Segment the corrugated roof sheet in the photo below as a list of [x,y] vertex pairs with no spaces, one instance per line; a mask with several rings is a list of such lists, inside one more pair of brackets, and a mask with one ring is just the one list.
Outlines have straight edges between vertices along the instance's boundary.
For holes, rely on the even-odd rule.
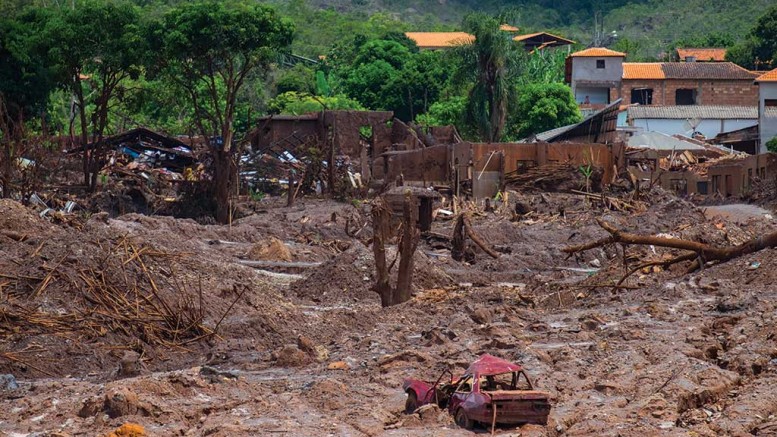
[[695,57],[697,61],[725,61],[725,57],[727,50],[724,48],[678,48],[677,50],[679,59],[682,61],[689,57]]
[[584,50],[573,53],[569,56],[574,57],[624,57],[627,55],[624,53],[600,47],[593,47]]
[[668,62],[664,63],[623,63],[623,79],[641,79],[646,80],[667,79],[747,80],[754,80],[757,75],[731,62],[702,63],[690,62]]
[[628,139],[628,146],[633,147],[649,148],[655,150],[705,150],[706,148],[700,145],[686,141],[658,132],[647,132],[633,136]]
[[630,106],[628,109],[628,117],[631,119],[703,119],[758,119],[758,107],[754,106],[728,106],[706,105],[664,106]]
[[756,82],[777,82],[777,69],[774,69],[760,76],[756,79]]
[[406,32],[405,35],[410,39],[416,42],[419,48],[434,48],[453,47],[459,45],[470,44],[475,40],[474,36],[464,32]]

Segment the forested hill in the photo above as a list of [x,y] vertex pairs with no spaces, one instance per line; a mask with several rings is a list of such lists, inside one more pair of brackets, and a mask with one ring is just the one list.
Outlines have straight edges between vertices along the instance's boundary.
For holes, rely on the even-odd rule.
[[621,40],[621,48],[626,49],[638,58],[648,59],[657,57],[677,43],[688,45],[732,45],[744,37],[757,19],[774,0],[516,0],[308,0],[273,0],[278,4],[299,11],[302,3],[319,11],[339,12],[340,19],[345,20],[349,17],[369,17],[378,14],[379,19],[389,18],[398,19],[397,30],[440,30],[457,29],[463,16],[472,11],[497,12],[511,9],[515,12],[514,24],[526,31],[548,30],[561,33],[586,45],[593,43],[595,32],[595,16],[601,11],[605,41],[611,45]]

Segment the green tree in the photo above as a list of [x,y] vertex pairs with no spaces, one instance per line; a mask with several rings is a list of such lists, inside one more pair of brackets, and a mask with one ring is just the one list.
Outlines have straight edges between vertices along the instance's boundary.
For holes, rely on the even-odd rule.
[[[84,146],[90,141],[89,126],[92,126],[92,140],[100,142],[107,128],[112,101],[120,91],[120,83],[130,77],[137,77],[140,71],[141,57],[145,50],[144,40],[142,36],[139,12],[134,6],[124,3],[88,0],[71,9],[64,9],[51,14],[43,33],[45,40],[40,41],[48,48],[48,56],[57,73],[59,82],[74,94],[81,130],[81,142]],[[84,150],[84,171],[85,183],[93,189],[97,181],[97,152]],[[94,109],[89,115],[88,107],[91,103]],[[70,122],[70,132],[73,136],[73,122]]]
[[28,120],[44,110],[49,93],[53,86],[53,80],[49,73],[46,60],[40,53],[35,53],[36,39],[40,36],[34,31],[46,18],[34,10],[17,18],[0,18],[0,142],[2,170],[0,181],[3,198],[12,194],[11,181],[16,160],[20,153],[25,135],[25,125]]
[[582,117],[570,88],[564,84],[552,83],[554,84],[533,84],[524,86],[519,89],[517,104],[511,118],[510,135],[516,139],[523,138],[552,129],[581,121]]
[[473,13],[466,18],[465,27],[476,39],[473,44],[460,46],[453,52],[461,59],[457,76],[475,82],[469,91],[467,107],[465,113],[465,122],[475,127],[481,139],[488,142],[498,142],[503,138],[508,112],[508,103],[514,95],[513,83],[520,74],[523,67],[524,51],[512,41],[509,34],[499,29],[502,19]]
[[726,59],[739,64],[746,68],[761,70],[767,70],[773,68],[777,65],[777,25],[777,5],[773,5],[759,18],[746,39],[742,41],[730,50],[727,54]]
[[345,96],[340,95],[336,96],[315,96],[308,93],[301,93],[290,91],[277,96],[268,103],[268,110],[270,113],[281,114],[298,115],[325,110],[364,110],[360,103]]
[[316,80],[314,71],[309,67],[301,63],[299,63],[290,68],[282,71],[275,83],[277,93],[280,94],[291,91],[305,93],[311,93],[316,91]]
[[206,140],[213,154],[214,168],[213,196],[216,206],[216,219],[224,224],[230,218],[230,195],[237,186],[237,168],[234,158],[233,140],[235,133],[235,118],[239,104],[238,97],[250,74],[256,71],[266,69],[279,52],[289,49],[294,28],[290,21],[279,16],[274,9],[260,5],[245,3],[225,3],[209,1],[182,4],[165,14],[163,18],[151,26],[149,33],[155,57],[148,63],[151,70],[161,67],[164,75],[178,85],[191,105],[195,115],[194,120],[199,132]]

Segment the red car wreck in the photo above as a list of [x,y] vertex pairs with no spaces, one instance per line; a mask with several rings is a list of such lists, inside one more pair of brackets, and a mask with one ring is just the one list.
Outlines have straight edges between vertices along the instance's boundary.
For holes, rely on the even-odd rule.
[[446,371],[433,383],[407,378],[403,383],[403,389],[407,393],[406,412],[412,412],[422,405],[434,403],[450,412],[459,426],[470,430],[477,422],[490,425],[492,429],[497,424],[520,424],[529,423],[546,425],[550,409],[549,394],[545,392],[535,391],[528,377],[520,365],[514,364],[486,353],[473,362],[461,377],[455,379],[450,371]]

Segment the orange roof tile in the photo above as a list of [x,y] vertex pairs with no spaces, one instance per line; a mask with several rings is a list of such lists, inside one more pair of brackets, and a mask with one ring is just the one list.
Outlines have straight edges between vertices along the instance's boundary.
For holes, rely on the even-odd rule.
[[702,62],[666,62],[662,63],[623,63],[623,80],[633,79],[644,80],[670,79],[715,80],[755,80],[757,76],[749,71],[731,62],[716,62],[712,63]]
[[760,76],[756,79],[756,82],[777,82],[777,69],[774,69]]
[[467,44],[474,42],[474,36],[464,32],[406,32],[405,35],[416,43],[419,48],[447,48]]
[[686,59],[688,57],[695,57],[697,61],[725,61],[725,57],[727,50],[724,48],[679,48],[676,50],[681,61]]
[[500,26],[500,30],[508,32],[518,32],[519,30],[519,28],[508,24],[503,24]]
[[624,57],[627,55],[625,53],[619,52],[605,48],[598,47],[594,47],[579,51],[571,54],[570,57]]
[[666,77],[662,68],[662,63],[623,63],[623,79],[665,79]]

